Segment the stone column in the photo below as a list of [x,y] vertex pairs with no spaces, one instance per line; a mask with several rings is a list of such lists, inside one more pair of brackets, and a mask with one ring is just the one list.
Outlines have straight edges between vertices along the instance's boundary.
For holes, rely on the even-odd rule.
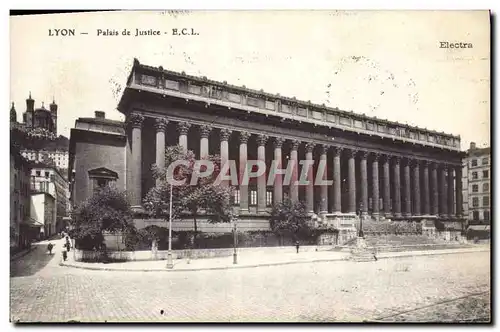
[[448,212],[447,211],[447,202],[446,181],[446,168],[444,165],[440,165],[439,170],[439,198],[440,208],[439,212],[440,216],[445,217],[447,217]]
[[290,197],[292,202],[298,202],[298,187],[297,183],[298,179],[298,170],[299,166],[298,161],[298,147],[300,143],[297,139],[292,142],[290,157],[289,162],[293,163],[293,168],[290,183]]
[[380,210],[379,207],[379,154],[373,152],[372,167],[372,214],[373,218],[378,219]]
[[403,201],[404,199],[404,215],[408,218],[411,214],[411,191],[410,170],[410,161],[406,158],[404,159],[403,168],[404,190]]
[[[313,166],[311,165],[308,169],[307,175],[307,179],[308,183],[306,187],[306,209],[308,213],[314,213],[314,187],[313,170]],[[305,147],[306,151],[306,160],[313,160],[313,151],[315,144],[313,143],[308,142]]]
[[[328,213],[328,187],[326,184],[322,184],[320,188],[321,189],[320,194],[321,194],[320,201],[320,213],[324,214]],[[323,182],[327,182],[327,156],[328,146],[324,145],[320,145],[320,163],[324,163],[324,168],[323,172],[320,176],[322,177]]]
[[340,156],[342,151],[342,147],[334,147],[333,164],[333,213],[341,213],[341,163]]
[[425,160],[424,162],[423,160],[423,200],[424,198],[423,213],[425,215],[429,215],[431,214],[430,193],[429,180],[430,182],[429,175],[429,162]]
[[448,198],[448,214],[451,219],[455,216],[454,209],[454,202],[455,204],[454,197],[455,199],[454,176],[453,171],[454,171],[453,167],[451,165],[447,167],[448,173]]
[[243,183],[243,179],[247,164],[248,154],[247,146],[248,140],[251,135],[250,133],[242,131],[239,136],[240,140],[240,145],[239,152],[240,150],[239,161],[239,179],[240,201],[240,213],[248,213],[249,209],[249,203],[248,198],[249,200],[248,189],[248,183]]
[[[156,166],[160,169],[165,169],[165,131],[168,123],[168,119],[160,118],[155,119],[156,139]],[[156,179],[156,183],[159,184],[161,180],[160,178]]]
[[348,206],[347,213],[356,213],[356,196],[355,163],[355,158],[357,151],[355,150],[349,150],[348,153]]
[[383,159],[383,202],[384,216],[387,217],[391,217],[392,215],[390,204],[391,197],[390,192],[390,156],[384,154]]
[[421,198],[420,187],[420,173],[419,162],[418,160],[414,160],[412,161],[413,169],[413,201],[414,205],[413,206],[413,215],[421,215],[421,203],[420,196]]
[[[264,213],[266,210],[266,172],[264,172],[263,175],[259,176],[257,180],[257,185],[258,189],[257,194],[257,213]],[[266,161],[265,156],[265,145],[268,138],[267,135],[259,134],[257,138],[258,152],[258,159],[264,162]]]
[[[230,136],[232,132],[231,130],[224,128],[223,127],[220,131],[220,150],[221,166],[221,170],[223,170],[224,166],[228,161],[229,157],[229,150],[228,141]],[[229,181],[221,181],[221,185],[225,185],[225,186],[229,185]],[[226,175],[230,172],[228,167],[226,172],[221,175]]]
[[368,186],[367,163],[367,159],[368,153],[364,151],[359,152],[360,158],[360,171],[361,193],[361,211],[362,215],[366,215],[368,210]]
[[456,192],[455,190],[456,198],[456,217],[459,218],[463,218],[463,210],[462,189],[463,191],[462,184],[462,167],[458,165],[455,169],[456,187]]
[[209,135],[211,131],[211,127],[207,125],[203,125],[201,126],[200,127],[200,159],[205,159],[209,154]]
[[400,217],[402,216],[401,211],[401,201],[400,168],[400,164],[401,158],[397,156],[393,157],[394,162],[393,165],[393,174],[394,178],[393,179],[394,193],[393,208],[394,216],[396,217]]
[[179,137],[179,144],[184,152],[187,152],[188,150],[188,143],[187,136],[189,129],[191,126],[189,123],[185,122],[180,122],[178,123]]
[[[283,175],[275,173],[273,198],[273,203],[281,203],[283,199],[283,190],[282,186],[283,180]],[[274,140],[274,159],[276,162],[276,168],[282,170],[282,145],[285,140],[281,137],[276,137]]]
[[434,162],[430,164],[431,170],[431,200],[432,208],[431,213],[436,216],[439,215],[439,202],[438,187],[437,166]]
[[140,207],[142,202],[142,140],[142,125],[144,120],[144,116],[137,114],[131,114],[128,119],[128,121],[132,129],[131,139],[132,141],[132,150],[130,167],[131,167],[130,173],[131,177],[130,203],[132,207]]

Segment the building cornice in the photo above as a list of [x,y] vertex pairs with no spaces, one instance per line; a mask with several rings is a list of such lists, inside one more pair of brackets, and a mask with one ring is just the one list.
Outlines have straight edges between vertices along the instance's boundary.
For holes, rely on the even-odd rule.
[[388,137],[400,141],[456,151],[460,151],[460,137],[377,118],[329,107],[282,96],[246,88],[212,80],[206,78],[189,75],[141,64],[136,60],[127,81],[127,86],[117,109],[125,113],[125,96],[130,90],[145,91],[175,98],[200,101],[208,105],[212,104],[259,113],[287,118],[293,121],[307,122],[322,126],[383,137]]

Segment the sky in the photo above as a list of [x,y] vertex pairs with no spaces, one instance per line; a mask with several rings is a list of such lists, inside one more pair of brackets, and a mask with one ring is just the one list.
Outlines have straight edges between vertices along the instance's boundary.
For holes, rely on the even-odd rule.
[[[480,147],[490,145],[490,24],[488,11],[264,11],[258,12],[246,11],[136,12],[117,12],[38,15],[10,17],[10,99],[16,106],[18,121],[22,121],[22,114],[26,109],[26,99],[30,91],[37,108],[44,102],[47,108],[54,98],[59,107],[58,132],[68,137],[77,117],[93,117],[96,110],[104,111],[109,119],[124,120],[116,108],[134,58],[145,64],[213,79],[268,92],[368,115],[461,136],[461,149],[466,150],[472,140]],[[442,41],[472,43],[472,48],[439,48]],[[49,36],[49,30],[75,28],[75,36]],[[194,29],[198,35],[175,36],[171,33],[174,28]],[[160,36],[134,36],[137,28],[141,30],[159,30]],[[97,36],[97,30],[117,30],[119,36]],[[130,30],[131,36],[120,35],[124,29]]]

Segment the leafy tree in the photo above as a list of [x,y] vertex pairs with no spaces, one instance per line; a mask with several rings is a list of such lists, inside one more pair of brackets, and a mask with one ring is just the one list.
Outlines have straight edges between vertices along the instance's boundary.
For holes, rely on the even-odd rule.
[[104,232],[116,233],[121,232],[125,233],[134,231],[135,229],[132,218],[132,211],[125,194],[113,187],[104,187],[99,189],[90,197],[79,206],[74,209],[72,213],[74,230],[72,234],[79,245],[83,249],[99,249],[103,248]]
[[281,238],[285,235],[291,235],[298,239],[302,234],[306,234],[311,230],[308,225],[309,217],[303,202],[293,202],[289,199],[285,199],[280,203],[274,204],[271,212],[270,225],[272,231]]
[[230,222],[232,219],[232,207],[230,203],[230,199],[232,192],[231,186],[215,183],[220,171],[220,156],[212,155],[206,157],[214,166],[214,170],[209,176],[200,178],[191,186],[193,177],[198,172],[206,170],[204,164],[199,171],[195,166],[196,158],[192,151],[184,152],[180,146],[166,147],[165,158],[165,169],[160,169],[153,165],[153,176],[155,180],[159,180],[154,187],[149,190],[144,200],[144,204],[147,210],[153,215],[157,217],[163,217],[168,221],[170,204],[170,183],[167,178],[167,171],[168,165],[177,160],[187,161],[186,165],[181,165],[177,167],[173,173],[173,178],[178,181],[185,180],[183,184],[172,186],[172,221],[182,220],[186,218],[193,218],[194,234],[193,244],[196,245],[196,239],[198,231],[197,219],[202,215],[208,218],[208,222],[214,223],[221,222]]

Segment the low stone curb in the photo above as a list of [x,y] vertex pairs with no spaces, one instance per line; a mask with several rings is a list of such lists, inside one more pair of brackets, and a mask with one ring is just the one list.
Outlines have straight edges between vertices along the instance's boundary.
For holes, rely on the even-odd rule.
[[[103,267],[88,266],[84,266],[76,264],[63,262],[59,264],[60,266],[90,270],[124,272],[184,272],[203,271],[220,270],[237,269],[276,266],[298,264],[343,261],[349,261],[350,256],[338,258],[315,259],[300,261],[279,262],[245,265],[238,265],[218,267],[190,268],[192,269],[165,269],[167,268],[159,269],[123,269]],[[491,250],[488,248],[469,248],[458,251],[444,252],[437,252],[437,250],[417,252],[408,252],[407,254],[397,255],[389,255],[377,256],[377,259],[403,258],[421,256],[443,255],[448,254],[470,253],[477,252],[486,252]]]

